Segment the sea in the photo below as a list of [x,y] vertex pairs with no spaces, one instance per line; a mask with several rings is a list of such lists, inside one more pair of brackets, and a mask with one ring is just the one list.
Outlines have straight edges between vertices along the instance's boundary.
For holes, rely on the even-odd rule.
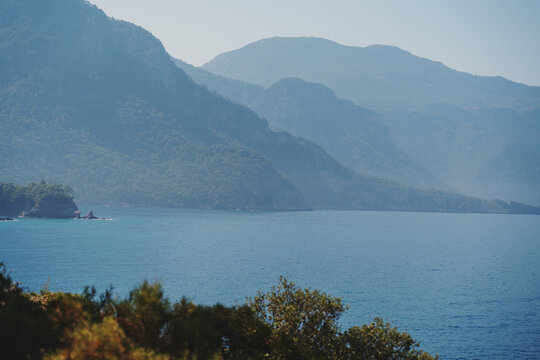
[[[93,206],[95,215],[109,220],[66,220],[21,218],[0,223],[0,261],[5,263],[13,279],[34,292],[46,287],[54,291],[81,292],[85,286],[95,286],[100,292],[113,285],[115,295],[124,296],[145,279],[162,283],[168,298],[175,302],[184,296],[198,304],[242,304],[259,291],[269,291],[282,275],[302,288],[318,289],[344,300],[351,308],[340,319],[342,329],[370,322],[375,317],[381,317],[419,340],[423,349],[444,359],[540,359],[540,215],[456,214],[446,213],[352,211],[257,212]],[[80,206],[83,214],[91,208]]]

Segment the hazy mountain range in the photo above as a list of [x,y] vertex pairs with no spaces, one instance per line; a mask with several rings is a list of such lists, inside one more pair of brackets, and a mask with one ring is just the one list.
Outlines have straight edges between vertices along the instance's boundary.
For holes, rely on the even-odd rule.
[[[0,8],[0,165],[2,181],[24,183],[41,178],[73,185],[76,198],[83,202],[238,209],[269,209],[342,208],[404,210],[517,212],[538,210],[514,203],[481,200],[447,192],[419,190],[399,183],[359,174],[343,166],[316,143],[286,133],[271,131],[267,122],[245,106],[236,104],[197,84],[175,65],[159,41],[145,30],[132,24],[108,18],[102,11],[82,0],[15,1],[1,0]],[[364,123],[374,126],[373,134],[381,134],[388,130],[368,115]],[[354,109],[367,115],[372,112]]]
[[[396,143],[417,161],[437,176],[445,181],[461,192],[481,197],[511,199],[540,204],[540,163],[538,155],[540,148],[540,113],[539,109],[527,110],[516,110],[500,108],[480,108],[472,110],[466,110],[451,104],[432,104],[416,111],[406,112],[386,113],[382,119],[391,130]],[[508,149],[519,149],[516,151],[508,151]]]
[[289,38],[278,37],[262,40],[249,44],[240,49],[221,54],[201,67],[211,72],[228,77],[267,87],[284,78],[297,77],[306,81],[324,84],[335,92],[337,96],[350,100],[361,106],[381,111],[410,109],[433,103],[451,103],[462,107],[493,106],[520,109],[528,107],[538,107],[540,103],[540,87],[532,87],[510,81],[501,77],[482,77],[452,70],[441,63],[418,57],[396,47],[380,45],[364,47],[344,46],[326,39],[314,38]]
[[222,77],[192,66],[179,60],[174,60],[182,69],[197,82],[236,102],[247,106],[269,122],[271,128],[277,131],[286,131],[294,135],[303,137],[316,142],[343,164],[359,173],[389,179],[423,188],[452,189],[430,173],[397,146],[391,136],[390,129],[382,123],[379,115],[373,111],[361,107],[349,101],[336,97],[332,91],[321,84],[309,83],[297,78],[282,79],[268,88]]
[[[480,77],[452,70],[439,63],[416,57],[400,49],[387,46],[372,46],[365,48],[343,46],[324,39],[308,38],[272,38],[255,42],[235,51],[219,55],[200,69],[178,63],[192,78],[226,97],[249,107],[270,122],[271,126],[318,142],[332,155],[358,172],[380,176],[420,187],[450,189],[481,197],[511,199],[540,204],[540,164],[537,159],[540,146],[540,88],[515,83],[499,77]],[[319,132],[322,123],[334,130],[326,133]],[[356,102],[356,108],[348,101],[337,99],[335,94]],[[496,171],[490,171],[503,156],[505,165],[499,164]],[[367,105],[378,113],[362,109],[359,105]],[[506,151],[509,147],[521,149],[519,153]],[[373,131],[382,127],[387,129],[385,134]],[[301,78],[305,82],[292,81],[290,77]],[[250,82],[228,79],[225,75]],[[336,138],[336,132],[343,134]]]

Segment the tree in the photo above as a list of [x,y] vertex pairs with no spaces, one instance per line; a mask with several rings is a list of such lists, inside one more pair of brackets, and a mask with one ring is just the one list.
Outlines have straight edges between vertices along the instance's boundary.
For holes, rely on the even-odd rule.
[[117,322],[113,317],[106,317],[102,322],[93,324],[89,322],[84,322],[75,328],[67,334],[65,339],[67,346],[54,353],[45,357],[45,360],[67,360],[71,359],[84,360],[169,360],[169,356],[155,354],[153,351],[140,348],[134,345],[132,341],[127,337]]
[[386,322],[379,318],[375,318],[372,322],[361,327],[355,326],[349,329],[340,336],[340,350],[339,359],[342,360],[402,360],[431,360],[438,359],[438,356],[434,357],[425,352],[418,350],[419,342],[415,341],[410,334],[403,332],[399,332],[396,327],[392,327],[390,323]]
[[163,290],[160,283],[151,283],[144,281],[141,285],[130,292],[128,299],[120,302],[117,307],[117,315],[118,321],[128,336],[141,346],[158,350],[163,347],[163,340],[162,336],[166,329],[169,319],[171,310],[169,301],[164,296]]
[[407,332],[401,332],[379,318],[361,327],[355,326],[342,333],[337,321],[347,308],[340,299],[316,290],[301,289],[283,277],[268,293],[260,292],[245,305],[229,307],[218,304],[210,306],[196,305],[184,298],[172,305],[164,296],[161,284],[144,282],[132,291],[126,300],[113,299],[111,288],[99,296],[94,288],[85,288],[83,295],[42,290],[40,294],[26,291],[12,280],[0,262],[0,353],[10,359],[41,359],[45,353],[47,360],[123,359],[130,360],[174,359],[193,360],[246,360],[261,359],[284,360],[432,360],[439,359],[419,350],[419,344]]
[[270,338],[271,359],[330,359],[335,356],[339,331],[338,320],[342,314],[348,307],[342,304],[342,300],[331,296],[317,290],[301,289],[284,277],[280,277],[278,286],[274,286],[268,294],[259,292],[255,298],[249,300],[256,315],[271,326],[272,330]]
[[40,296],[32,296],[21,287],[19,283],[14,282],[5,267],[0,261],[0,357],[15,360],[37,359],[41,358],[40,353],[42,349],[52,349],[59,345],[58,339],[60,334],[55,328],[55,324],[47,311],[47,301]]

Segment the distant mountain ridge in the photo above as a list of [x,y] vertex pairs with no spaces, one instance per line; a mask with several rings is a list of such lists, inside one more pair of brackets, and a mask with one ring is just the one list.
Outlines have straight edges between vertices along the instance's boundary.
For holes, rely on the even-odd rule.
[[71,184],[79,201],[98,203],[231,209],[292,210],[319,208],[473,212],[540,212],[526,205],[484,200],[440,191],[421,191],[398,183],[357,174],[340,164],[315,143],[286,133],[270,131],[267,123],[246,107],[238,105],[198,85],[174,64],[159,41],[142,28],[109,18],[99,9],[82,0],[0,0],[0,153],[1,180],[22,183],[38,178]]
[[282,79],[268,88],[222,77],[192,66],[176,59],[175,63],[197,82],[236,102],[247,106],[269,122],[271,128],[277,131],[286,131],[294,135],[303,137],[318,143],[331,155],[348,167],[359,173],[389,179],[418,187],[451,190],[449,186],[431,174],[395,145],[391,137],[389,128],[382,124],[377,113],[336,97],[332,91],[321,84],[309,83],[297,78]]
[[287,131],[294,135],[305,137],[318,143],[334,157],[350,168],[359,173],[393,180],[421,188],[449,189],[451,188],[431,174],[395,145],[391,137],[390,129],[381,122],[377,113],[336,97],[331,90],[321,84],[307,83],[295,77],[281,80],[265,90],[264,94],[250,104],[252,109],[269,121],[273,128]]
[[[503,147],[492,160],[491,160],[480,169],[477,176],[478,180],[486,184],[490,193],[497,192],[503,198],[515,197],[516,188],[524,193],[518,197],[522,199],[530,199],[536,196],[532,203],[540,203],[540,196],[538,196],[540,181],[540,154],[528,145],[521,143],[512,143]],[[513,186],[509,186],[509,184],[519,184],[519,187]]]
[[[483,168],[496,161],[502,148],[518,142],[540,152],[540,88],[515,83],[500,77],[481,77],[453,70],[440,63],[416,57],[398,48],[378,45],[364,48],[340,45],[328,40],[313,38],[270,38],[251,43],[240,49],[219,55],[202,67],[210,72],[257,84],[268,86],[282,79],[293,77],[322,84],[333,90],[337,96],[376,110],[380,116],[380,121],[390,129],[392,141],[421,167],[459,192],[486,198],[502,197],[506,200],[516,200],[540,205],[540,185],[531,186],[518,178],[535,179],[539,162],[532,160],[527,168],[504,167],[512,173],[504,174],[500,171],[489,171]],[[236,91],[224,91],[224,84],[215,90],[227,96]],[[246,101],[239,97],[240,102]]]
[[452,70],[441,63],[418,57],[396,47],[383,45],[375,45],[364,47],[344,46],[329,40],[317,38],[294,38],[276,37],[256,41],[236,50],[221,54],[201,67],[213,73],[267,87],[284,78],[297,77],[309,82],[321,83],[333,90],[338,97],[350,100],[359,105],[380,111],[395,110],[406,110],[433,103],[452,103],[464,107],[487,106],[501,106],[519,109],[540,106],[540,87],[532,87],[510,81],[501,77],[482,77]]
[[[540,158],[529,155],[540,150],[540,118],[538,110],[526,110],[520,111],[498,108],[467,110],[448,104],[432,104],[415,111],[385,113],[381,119],[391,130],[396,143],[414,159],[438,177],[445,180],[460,192],[480,197],[510,199],[540,205],[540,187],[537,183],[531,186],[530,180],[538,177],[538,169],[540,165]],[[507,155],[503,155],[506,159],[503,163],[515,165],[509,166],[493,165],[492,171],[485,168],[501,161],[501,150],[521,143],[521,149],[528,148],[521,153],[528,159],[526,167],[519,156],[512,155],[513,160],[509,161]]]

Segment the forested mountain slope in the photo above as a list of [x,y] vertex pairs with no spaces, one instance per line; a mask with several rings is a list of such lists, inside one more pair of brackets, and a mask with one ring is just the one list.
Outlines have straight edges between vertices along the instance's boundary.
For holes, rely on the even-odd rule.
[[267,128],[266,123],[247,110],[215,96],[194,83],[171,62],[161,43],[145,30],[131,24],[108,18],[103,12],[83,1],[74,0],[30,1],[2,1],[0,11],[0,92],[1,118],[0,145],[2,154],[0,165],[3,180],[24,183],[39,177],[71,184],[79,201],[88,202],[229,208],[295,209],[307,207],[302,195],[261,153],[231,138],[227,133],[274,135]]
[[529,167],[504,166],[507,172],[482,170],[488,164],[498,161],[503,148],[521,143],[539,153],[540,139],[540,88],[516,83],[500,77],[482,77],[453,70],[438,62],[420,58],[395,47],[376,45],[363,48],[344,46],[325,39],[309,38],[270,38],[251,43],[240,49],[219,55],[202,68],[218,74],[266,86],[288,77],[297,77],[306,81],[320,83],[332,89],[338,97],[347,99],[378,112],[380,121],[389,128],[394,143],[418,165],[459,192],[480,197],[512,199],[540,205],[540,186],[519,179],[535,179],[540,164],[537,160],[529,161]]
[[349,101],[337,98],[331,90],[321,84],[309,83],[297,78],[283,79],[267,88],[223,77],[185,63],[175,59],[176,64],[197,82],[236,102],[247,106],[269,122],[271,128],[277,131],[283,131],[312,140],[323,147],[329,154],[348,167],[359,173],[389,179],[420,188],[452,189],[414,161],[411,157],[395,145],[389,130],[380,120],[380,116],[374,112],[356,105]]
[[102,11],[82,0],[1,0],[0,5],[0,138],[0,165],[2,181],[25,183],[38,178],[70,184],[79,202],[120,203],[142,205],[242,209],[364,208],[402,210],[519,212],[531,209],[439,192],[423,192],[396,183],[358,175],[339,164],[315,143],[284,133],[272,132],[265,121],[243,106],[237,105],[196,84],[174,64],[160,42],[145,30],[132,24],[108,18]]

